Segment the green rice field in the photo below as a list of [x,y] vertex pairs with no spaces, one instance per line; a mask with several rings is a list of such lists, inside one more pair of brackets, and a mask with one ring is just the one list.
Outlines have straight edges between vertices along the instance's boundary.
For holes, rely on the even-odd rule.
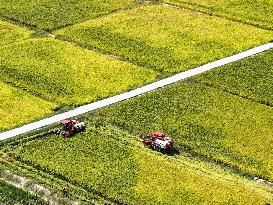
[[272,78],[273,72],[273,50],[261,54],[221,67],[205,73],[194,78],[198,80],[209,85],[214,86],[226,91],[233,93],[242,97],[246,97],[258,102],[269,105],[273,105],[273,82]]
[[108,57],[102,54],[75,46],[69,43],[58,40],[46,38],[40,39],[32,39],[19,44],[13,45],[0,49],[1,54],[0,59],[0,80],[11,83],[20,87],[25,88],[33,92],[62,104],[71,105],[77,105],[86,103],[116,94],[146,83],[153,81],[159,73]]
[[196,153],[215,159],[250,173],[273,180],[272,138],[273,134],[272,124],[273,122],[273,111],[272,109],[218,90],[192,81],[178,83],[145,95],[98,111],[97,115],[103,116],[111,122],[133,133],[140,135],[155,130],[160,130],[165,132],[174,138],[176,148],[182,152],[189,149]]
[[63,35],[75,41],[83,42],[127,59],[135,63],[149,67],[155,70],[173,73],[189,69],[238,52],[269,41],[273,37],[272,32],[219,18],[206,15],[183,9],[179,9],[157,5],[139,7],[129,10],[123,11],[97,19],[87,21],[55,32],[59,35]]
[[53,111],[57,106],[56,104],[49,102],[22,91],[0,82],[0,117],[1,115],[0,122],[0,131],[20,125],[40,118],[53,113]]
[[77,22],[82,21],[93,18],[103,15],[107,14],[117,9],[133,4],[136,1],[132,0],[114,0],[116,1],[106,0],[102,1],[98,0],[80,0],[76,1],[70,0],[22,0],[18,1],[8,0],[0,0],[0,15],[14,18],[37,26],[38,28],[50,30],[65,26]]
[[234,20],[239,21],[268,29],[273,29],[273,12],[272,14],[273,6],[273,1],[271,0],[263,1],[265,0],[242,0],[238,1],[234,0],[201,0],[203,1],[197,0],[164,0],[164,2],[179,6],[186,7],[199,11],[200,11]]
[[[273,205],[273,66],[273,50],[269,51],[223,66],[127,100],[72,118],[78,118],[86,124],[86,130],[66,138],[56,134],[64,128],[59,121],[50,125],[1,142],[0,157],[0,172],[0,205],[87,205],[91,204],[102,205],[173,205],[208,204]],[[111,97],[234,54],[271,42],[273,38],[273,1],[197,0],[164,0],[160,1],[126,0],[28,0],[0,0],[0,139],[6,139],[5,131],[94,102]],[[174,140],[174,149],[170,152],[156,151],[142,143],[141,137],[153,131],[161,131]],[[27,180],[20,185],[30,192],[14,187],[14,181]],[[46,189],[32,193],[40,185]],[[65,195],[62,190],[66,187],[68,191]]]
[[12,43],[29,38],[32,32],[24,28],[14,25],[10,23],[6,22],[0,20],[0,47],[6,45],[10,45],[8,44]]
[[133,204],[201,204],[199,203],[212,204],[218,203],[225,204],[239,204],[243,203],[252,204],[263,204],[272,202],[272,198],[268,189],[252,182],[203,162],[185,157],[168,157],[161,154],[155,153],[146,148],[130,134],[110,125],[98,122],[94,123],[94,119],[88,122],[89,127],[86,132],[69,139],[62,138],[50,135],[46,137],[13,147],[11,154],[15,156],[17,160],[27,163],[53,174],[63,175],[69,181],[76,183],[88,190],[98,193],[103,193],[118,203]]

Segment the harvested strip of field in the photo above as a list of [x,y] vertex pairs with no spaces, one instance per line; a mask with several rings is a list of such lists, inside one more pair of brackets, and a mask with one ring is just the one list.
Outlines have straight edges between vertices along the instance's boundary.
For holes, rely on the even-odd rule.
[[188,7],[200,11],[233,19],[239,21],[266,28],[273,29],[273,0],[266,0],[268,1],[260,0],[251,1],[247,0],[239,0],[241,1],[233,0],[201,0],[203,1],[197,0],[164,0],[164,2],[183,7]]
[[271,203],[272,198],[268,189],[233,174],[229,173],[205,163],[184,157],[168,157],[152,151],[146,148],[133,136],[115,127],[106,124],[102,122],[93,121],[89,121],[88,128],[86,132],[77,135],[71,138],[63,138],[52,135],[31,141],[13,148],[11,153],[18,159],[41,168],[52,174],[57,174],[66,177],[68,181],[72,181],[92,192],[102,195],[111,201],[117,200],[122,203],[129,204],[197,204],[203,203],[210,204],[220,203],[221,204],[260,204]]
[[133,62],[150,67],[158,71],[177,72],[185,70],[238,52],[268,41],[273,37],[272,32],[267,31],[216,17],[201,14],[182,9],[169,8],[157,5],[144,6],[106,16],[99,19],[88,21],[57,31],[57,34],[63,35],[71,39],[91,45],[128,59]]
[[29,193],[4,182],[5,181],[0,180],[0,204],[5,205],[15,204],[18,205],[43,205],[46,203],[40,199],[39,198],[29,194]]
[[6,22],[0,20],[0,46],[6,45],[25,39],[29,38],[29,37],[32,32],[24,28],[14,25],[10,23]]
[[72,24],[76,22],[85,20],[109,13],[117,9],[133,4],[136,1],[132,0],[103,0],[105,1],[97,0],[79,0],[75,1],[67,0],[22,0],[18,1],[6,0],[0,0],[0,15],[9,16],[36,25],[40,28],[45,29],[52,29],[64,26],[68,24]]
[[98,111],[98,114],[106,117],[116,124],[138,134],[145,133],[156,130],[161,130],[174,137],[176,146],[182,153],[185,149],[189,149],[199,154],[211,157],[239,168],[247,172],[262,176],[273,180],[273,145],[272,141],[273,137],[273,110],[265,106],[246,100],[240,98],[194,82],[187,81],[181,82],[145,95]]
[[68,43],[53,39],[44,38],[46,39],[35,39],[26,41],[23,43],[0,49],[1,54],[0,59],[0,79],[10,82],[18,86],[26,88],[38,94],[54,100],[62,104],[75,105],[81,104],[119,93],[154,80],[158,76],[156,72],[108,57],[99,53],[78,47]]
[[53,109],[57,107],[57,105],[46,101],[34,96],[16,89],[5,84],[0,82],[0,117],[1,115],[0,122],[0,131],[17,126],[24,123],[34,120],[53,113]]
[[262,54],[251,57],[213,70],[196,77],[195,78],[207,84],[214,86],[219,87],[224,90],[228,91],[240,96],[250,98],[256,101],[269,105],[273,105],[273,78],[272,80],[273,72],[273,61],[272,59],[273,55],[273,51],[269,51]]

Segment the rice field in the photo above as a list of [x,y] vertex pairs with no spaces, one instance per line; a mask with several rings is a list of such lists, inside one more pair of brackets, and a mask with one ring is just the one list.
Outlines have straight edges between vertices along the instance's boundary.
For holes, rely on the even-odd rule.
[[164,0],[164,2],[179,6],[186,7],[199,11],[205,12],[210,14],[219,16],[253,25],[272,30],[273,28],[273,16],[272,12],[273,8],[273,1],[271,0],[263,1],[265,0],[242,0],[238,1],[234,0],[211,0],[207,1],[193,0]]
[[157,71],[174,73],[192,68],[209,62],[241,51],[272,40],[272,32],[228,20],[199,13],[184,9],[180,9],[158,5],[146,5],[106,16],[98,19],[88,21],[78,24],[56,31],[57,35],[62,35],[76,41],[90,45],[122,57],[130,61],[153,69]]
[[31,24],[41,29],[51,30],[81,21],[87,20],[93,18],[110,13],[117,9],[125,7],[135,3],[135,0],[114,0],[116,1],[106,0],[102,1],[98,0],[79,0],[75,1],[67,0],[22,0],[18,1],[8,0],[0,0],[0,15],[5,16],[11,17],[27,23]]
[[107,120],[122,128],[138,135],[150,132],[156,130],[160,130],[173,137],[177,148],[182,152],[188,149],[200,155],[215,159],[240,169],[258,176],[262,176],[268,179],[273,179],[272,138],[272,133],[273,113],[272,109],[256,103],[218,90],[201,84],[194,81],[185,81],[167,87],[127,101],[99,110],[96,115],[102,116]]
[[1,21],[0,19],[0,47],[6,45],[30,38],[32,31],[26,29],[10,23],[9,22]]
[[[218,68],[194,77],[78,117],[88,125],[86,130],[69,138],[64,138],[53,134],[57,124],[34,133],[28,133],[23,137],[3,143],[0,149],[0,163],[12,172],[44,185],[50,191],[60,194],[60,189],[67,185],[70,192],[63,198],[82,204],[145,204],[150,205],[213,204],[273,204],[272,187],[253,181],[254,176],[273,182],[273,104],[271,80],[273,50]],[[80,0],[76,1],[60,0],[24,0],[18,1],[0,0],[0,18],[8,21],[0,20],[0,132],[55,114],[62,111],[93,102],[128,91],[163,78],[254,47],[272,41],[273,1],[219,0],[202,1],[194,0],[167,0],[150,2],[139,0]],[[42,200],[5,182],[0,176],[0,204],[45,204]],[[141,143],[140,136],[155,130],[161,130],[174,139],[175,154],[164,154],[150,149]],[[28,30],[21,25],[28,25]]]
[[0,80],[11,83],[15,85],[29,90],[40,96],[51,99],[59,104],[72,105],[80,105],[116,94],[152,81],[157,77],[158,73],[151,70],[142,68],[104,55],[96,52],[81,48],[69,43],[49,38],[39,38],[30,40],[0,49],[1,54],[0,59]]
[[184,157],[168,157],[161,154],[157,154],[144,147],[135,137],[115,127],[104,123],[96,122],[96,124],[93,119],[88,121],[88,127],[87,131],[69,139],[58,137],[51,135],[13,147],[11,155],[16,157],[17,160],[25,162],[55,175],[64,176],[67,180],[78,184],[91,192],[100,194],[101,193],[109,199],[117,203],[134,204],[199,204],[201,203],[212,204],[218,203],[223,204],[238,204],[242,203],[253,204],[260,204],[271,203],[272,197],[268,189],[236,175],[222,170],[200,161]]
[[234,63],[218,68],[195,77],[195,79],[201,81],[201,82],[221,89],[239,96],[248,98],[257,102],[273,106],[273,88],[272,84],[273,66],[273,51],[271,50],[262,54],[251,57]]
[[51,102],[44,100],[22,91],[0,82],[0,117],[1,115],[0,122],[0,131],[2,131],[14,127],[21,125],[21,124],[29,122],[51,114],[53,114],[53,110],[58,106]]

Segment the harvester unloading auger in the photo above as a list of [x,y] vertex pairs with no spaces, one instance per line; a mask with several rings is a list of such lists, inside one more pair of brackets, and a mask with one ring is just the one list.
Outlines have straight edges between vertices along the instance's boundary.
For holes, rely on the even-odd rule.
[[158,131],[154,131],[156,132],[152,132],[147,135],[144,136],[142,140],[142,142],[146,145],[150,147],[154,150],[162,152],[168,152],[172,150],[173,148],[173,140],[172,138],[165,135],[165,133]]
[[80,121],[81,120],[77,118],[72,120],[70,119],[63,120],[59,123],[62,125],[62,128],[56,131],[56,135],[62,136],[66,138],[70,137],[75,134],[85,131],[86,127],[85,123]]

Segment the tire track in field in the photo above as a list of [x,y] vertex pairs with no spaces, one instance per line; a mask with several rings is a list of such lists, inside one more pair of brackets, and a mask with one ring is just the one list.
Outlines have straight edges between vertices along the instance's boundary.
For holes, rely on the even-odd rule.
[[166,86],[174,83],[216,68],[239,60],[258,54],[273,48],[273,43],[269,43],[262,45],[225,58],[200,66],[196,68],[179,73],[167,78],[158,81],[136,89],[114,96],[95,102],[85,105],[81,106],[70,111],[66,112],[31,123],[25,125],[5,132],[0,133],[0,141],[8,139],[41,128],[68,118],[74,117],[82,114],[102,108],[112,104],[120,102],[134,97],[139,96],[152,91]]

